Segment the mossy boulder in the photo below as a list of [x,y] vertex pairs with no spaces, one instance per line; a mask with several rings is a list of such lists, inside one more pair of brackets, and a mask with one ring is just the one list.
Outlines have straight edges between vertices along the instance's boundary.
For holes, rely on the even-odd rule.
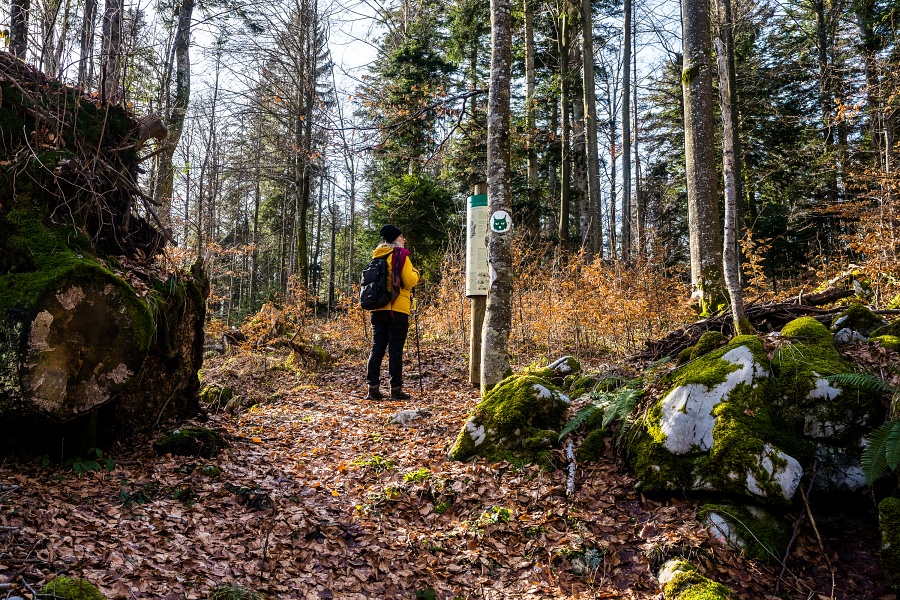
[[886,576],[886,584],[893,592],[900,593],[900,498],[889,497],[882,500],[878,505],[879,525],[881,536],[881,549],[880,553],[882,565]]
[[690,360],[694,360],[702,356],[723,345],[727,342],[727,337],[719,331],[706,331],[701,336],[696,344],[692,347],[690,355]]
[[215,406],[225,406],[233,397],[233,391],[230,387],[224,386],[209,385],[201,390],[199,399],[203,404]]
[[673,385],[663,397],[652,405],[638,435],[632,438],[628,448],[629,462],[643,489],[650,491],[686,489],[727,492],[775,502],[784,502],[792,499],[804,471],[799,462],[778,447],[770,407],[767,400],[769,381],[768,361],[761,340],[754,336],[738,336],[724,347],[713,351],[680,368],[672,376]]
[[879,343],[883,347],[895,351],[900,352],[900,336],[892,335],[871,336],[870,341]]
[[684,559],[679,558],[667,561],[660,570],[657,577],[664,594],[665,600],[738,600],[739,596],[725,586],[711,580],[703,575],[692,565]]
[[477,455],[493,461],[509,460],[515,455],[539,462],[543,462],[535,454],[535,450],[545,449],[556,445],[559,431],[562,427],[570,400],[549,381],[531,374],[511,375],[491,389],[475,408],[460,432],[449,454],[451,460],[465,461]]
[[57,577],[42,588],[40,593],[42,596],[54,598],[62,600],[106,600],[106,597],[100,592],[99,588],[86,580],[66,577]]
[[759,506],[728,503],[702,505],[698,512],[698,518],[707,528],[712,536],[721,542],[745,553],[751,557],[769,564],[778,564],[784,556],[790,537],[790,526],[782,518],[774,516]]
[[870,334],[873,336],[889,336],[900,337],[900,319],[895,319],[895,320],[876,329]]
[[833,375],[852,372],[854,367],[837,352],[831,335],[826,327],[811,317],[803,317],[790,322],[782,329],[782,343],[772,358],[774,378],[772,399],[776,424],[786,429],[795,440],[805,439],[852,448],[876,423],[880,407],[879,397],[875,393],[854,387],[832,383],[827,378]]
[[218,455],[221,450],[228,447],[228,443],[219,433],[205,428],[195,427],[186,427],[174,430],[153,443],[154,450],[160,455],[171,454],[179,456],[196,456],[206,458],[212,458]]
[[605,450],[605,440],[607,432],[604,428],[599,428],[592,431],[585,436],[578,448],[577,455],[577,460],[582,463],[591,462],[597,462],[603,454]]
[[877,329],[888,324],[884,319],[874,313],[864,305],[859,303],[853,303],[837,317],[833,321],[831,325],[831,331],[836,333],[846,329],[857,332],[867,338]]
[[546,379],[558,387],[565,388],[567,380],[571,382],[574,376],[582,373],[582,368],[579,362],[573,356],[564,356],[543,367],[532,366],[525,369],[527,374]]

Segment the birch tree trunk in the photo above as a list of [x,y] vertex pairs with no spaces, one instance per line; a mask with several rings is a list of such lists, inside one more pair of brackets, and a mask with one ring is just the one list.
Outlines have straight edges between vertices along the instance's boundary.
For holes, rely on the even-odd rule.
[[596,94],[594,74],[593,24],[590,0],[582,0],[582,24],[583,96],[585,120],[587,171],[588,179],[588,204],[590,216],[588,233],[592,255],[603,259],[602,234],[602,211],[599,184],[599,164],[597,134]]
[[683,65],[682,78],[685,114],[685,149],[688,202],[689,239],[692,283],[702,314],[709,314],[724,302],[722,274],[722,247],[721,224],[718,206],[714,152],[715,148],[710,57],[711,50],[709,5],[706,0],[686,0],[683,5]]
[[[730,299],[735,335],[754,334],[755,330],[746,316],[740,280],[737,247],[738,211],[738,177],[736,165],[737,161],[735,143],[738,137],[733,116],[733,83],[728,66],[729,60],[732,56],[727,43],[717,37],[716,42],[719,77],[720,107],[722,116],[723,136],[722,146],[725,201],[724,230],[724,281]],[[726,10],[730,9],[726,0]]]
[[[510,121],[511,29],[510,0],[491,0],[492,51],[488,111],[487,164],[488,193],[491,213],[502,209],[511,214],[509,125]],[[487,235],[490,283],[482,332],[482,354],[480,379],[482,395],[491,389],[511,372],[508,353],[508,342],[511,325],[512,276],[511,235],[508,228],[502,233],[495,233],[489,226]]]

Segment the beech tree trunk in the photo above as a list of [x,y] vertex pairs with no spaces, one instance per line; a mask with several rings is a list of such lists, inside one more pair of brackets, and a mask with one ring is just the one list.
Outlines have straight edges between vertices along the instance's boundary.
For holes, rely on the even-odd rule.
[[10,7],[10,41],[9,48],[12,55],[23,60],[26,58],[27,47],[28,19],[30,8],[30,0],[12,0]]
[[569,77],[569,22],[568,7],[565,6],[559,18],[560,23],[559,32],[560,82],[561,137],[560,196],[560,204],[558,228],[558,234],[560,245],[564,248],[568,247],[569,235],[570,201],[571,178],[570,159]]
[[102,24],[101,80],[102,101],[113,103],[118,101],[121,73],[121,57],[122,25],[124,5],[124,0],[106,0]]
[[622,125],[622,177],[623,181],[622,194],[622,200],[621,257],[623,261],[628,261],[631,244],[631,168],[631,103],[630,99],[631,89],[632,20],[633,0],[624,0],[624,18],[623,29],[624,35],[623,48],[622,111],[621,115]]
[[[491,0],[492,51],[488,111],[487,164],[488,193],[491,213],[502,209],[511,214],[510,175],[510,143],[509,138],[511,61],[512,53],[510,0]],[[508,353],[508,343],[511,326],[512,275],[511,236],[509,229],[502,233],[495,233],[489,226],[487,239],[490,282],[482,333],[481,387],[482,395],[491,389],[511,372]]]
[[702,314],[707,314],[725,302],[722,275],[722,248],[721,223],[718,206],[715,163],[715,147],[712,98],[710,16],[707,0],[686,0],[683,6],[683,65],[682,78],[685,114],[685,146],[688,201],[689,239],[693,292],[700,305]]

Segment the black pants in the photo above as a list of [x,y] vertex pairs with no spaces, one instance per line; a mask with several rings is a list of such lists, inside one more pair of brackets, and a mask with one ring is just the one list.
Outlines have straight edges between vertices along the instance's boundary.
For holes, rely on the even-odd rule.
[[380,374],[381,366],[385,352],[388,351],[388,369],[390,376],[390,384],[392,388],[402,387],[402,355],[409,328],[409,315],[395,311],[383,310],[371,312],[371,322],[373,329],[373,341],[371,353],[368,362],[366,380],[369,386],[377,386],[380,382]]

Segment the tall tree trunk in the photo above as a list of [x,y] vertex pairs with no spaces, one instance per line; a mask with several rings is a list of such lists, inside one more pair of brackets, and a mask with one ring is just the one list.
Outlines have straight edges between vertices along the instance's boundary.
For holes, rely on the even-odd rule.
[[[819,81],[819,99],[823,132],[824,155],[831,155],[835,148],[836,142],[834,116],[832,112],[833,104],[833,99],[831,94],[830,71],[828,58],[829,54],[829,33],[828,16],[826,12],[826,0],[813,0],[813,5],[816,16],[816,44]],[[837,180],[835,170],[831,170],[826,176],[826,190],[827,200],[831,203],[837,202]]]
[[618,156],[616,150],[618,140],[617,133],[615,113],[615,94],[612,90],[608,90],[607,102],[609,106],[609,138],[610,160],[610,191],[609,214],[609,256],[614,259],[617,255],[616,213],[617,191],[617,171],[616,167]]
[[586,151],[588,183],[588,203],[590,218],[589,225],[590,247],[592,255],[603,259],[602,232],[602,212],[599,182],[599,165],[597,131],[596,93],[594,71],[593,31],[591,0],[581,0],[582,21],[583,97],[585,119]]
[[622,64],[623,72],[622,105],[622,177],[623,181],[622,200],[621,257],[623,261],[628,261],[631,243],[631,200],[632,196],[631,183],[631,104],[630,100],[631,90],[632,21],[633,0],[624,0],[623,47],[623,60]]
[[[721,38],[716,38],[719,77],[720,111],[722,116],[723,136],[722,148],[723,154],[723,171],[725,200],[723,264],[725,286],[730,298],[734,329],[737,335],[751,334],[756,333],[746,315],[740,279],[740,268],[737,248],[738,206],[739,198],[738,193],[739,177],[735,147],[738,137],[736,124],[733,120],[734,110],[733,82],[728,62],[733,59],[732,50]],[[723,33],[730,28],[730,19],[726,19],[722,29]],[[730,10],[729,0],[724,0],[724,10],[727,15]]]
[[63,74],[63,66],[62,61],[65,50],[72,18],[71,13],[71,8],[72,4],[70,0],[66,0],[60,32],[57,41],[56,47],[53,53],[51,64],[53,69],[49,72],[53,77],[61,79]]
[[[487,164],[488,191],[491,213],[502,209],[511,214],[509,125],[510,121],[510,90],[512,45],[510,0],[491,0],[492,53],[488,108]],[[482,333],[482,354],[480,378],[482,394],[490,390],[511,372],[508,351],[508,343],[511,325],[512,292],[513,286],[512,275],[511,236],[508,228],[500,234],[488,228],[488,258],[491,276]]]
[[639,151],[638,101],[637,62],[637,20],[633,15],[632,20],[632,79],[633,105],[632,109],[634,172],[634,199],[632,209],[632,247],[639,258],[644,253],[644,215],[645,211],[641,194],[641,165]]
[[540,234],[540,221],[538,179],[538,168],[537,153],[535,145],[536,130],[535,105],[535,60],[533,14],[533,0],[524,0],[524,28],[526,52],[525,57],[526,92],[525,106],[526,112],[526,134],[525,138],[527,158],[527,178],[529,214],[525,227],[532,238],[537,239]]
[[[733,160],[733,181],[735,198],[734,223],[735,232],[733,243],[738,262],[740,264],[740,256],[739,239],[744,227],[744,222],[746,201],[743,183],[744,177],[742,145],[740,135],[739,98],[737,86],[736,61],[734,42],[734,23],[731,0],[717,0],[717,9],[720,26],[719,30],[722,47],[720,53],[724,51],[724,66],[720,57],[719,68],[720,85],[727,85],[730,130],[730,134]],[[739,283],[741,279],[740,268],[736,274]],[[721,72],[724,67],[724,76]],[[722,103],[723,109],[726,104]],[[720,99],[722,93],[720,89]]]
[[699,302],[702,314],[708,314],[723,304],[721,221],[718,206],[714,151],[715,147],[710,56],[711,50],[709,5],[706,0],[686,0],[683,5],[683,66],[682,77],[685,117],[685,149],[688,204],[689,238],[692,282],[695,296]]
[[[586,150],[584,107],[583,102],[579,100],[583,97],[582,80],[573,78],[570,85],[572,112],[571,154],[572,176],[571,213],[573,215],[572,224],[572,237],[579,242],[580,247],[584,248],[586,243],[584,234],[587,230],[587,219],[588,213],[586,207],[589,197]],[[581,45],[577,43],[570,43],[570,64],[579,66],[582,62]]]
[[26,57],[27,49],[30,6],[30,0],[11,0],[10,11],[10,53],[24,61]]
[[168,120],[168,136],[164,143],[164,148],[159,156],[157,174],[158,182],[155,188],[155,198],[158,204],[158,216],[161,224],[165,227],[170,227],[172,198],[174,187],[174,176],[173,157],[182,135],[185,118],[190,98],[190,77],[191,73],[190,52],[191,23],[195,0],[183,0],[179,14],[178,22],[173,44],[176,65],[175,72],[175,91]]
[[121,62],[122,26],[124,4],[124,0],[106,0],[102,24],[101,78],[102,102],[118,103],[119,95]]
[[96,20],[97,0],[85,0],[81,34],[80,35],[80,48],[78,68],[77,84],[83,90],[87,90],[92,73],[93,57],[94,32]]
[[558,229],[558,235],[561,247],[567,248],[569,239],[570,195],[570,181],[571,177],[570,166],[570,130],[569,107],[569,22],[568,5],[564,2],[564,8],[559,18],[560,23],[559,34],[560,86],[561,131],[560,202]]

